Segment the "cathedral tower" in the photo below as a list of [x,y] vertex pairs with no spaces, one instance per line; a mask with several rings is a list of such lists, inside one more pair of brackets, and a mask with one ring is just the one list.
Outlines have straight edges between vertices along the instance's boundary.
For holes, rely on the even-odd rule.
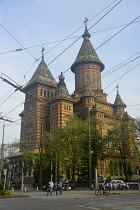
[[105,101],[106,99],[106,95],[103,94],[103,91],[101,85],[101,73],[104,69],[104,65],[100,60],[97,55],[90,41],[90,35],[88,31],[87,26],[85,26],[85,31],[82,37],[84,38],[82,45],[75,61],[71,67],[72,72],[75,74],[75,99],[78,100],[80,100],[79,99],[83,93],[87,84],[88,83],[95,96],[100,99]]
[[57,86],[57,84],[52,75],[44,60],[44,53],[43,55],[44,48],[42,51],[42,59],[39,65],[31,79],[24,89],[27,92],[33,95],[33,97],[29,97],[26,95],[25,99],[24,108],[23,112],[20,115],[22,120],[21,121],[21,143],[26,144],[27,144],[29,149],[33,149],[38,147],[38,142],[40,141],[42,134],[43,136],[44,131],[49,130],[49,108],[48,101],[52,98]]
[[61,72],[61,75],[59,77],[59,81],[57,85],[57,88],[52,98],[49,103],[50,105],[50,128],[52,128],[54,129],[62,126],[66,124],[66,121],[69,115],[73,114],[73,104],[74,100],[72,98],[69,94],[65,83],[64,80],[65,78]]

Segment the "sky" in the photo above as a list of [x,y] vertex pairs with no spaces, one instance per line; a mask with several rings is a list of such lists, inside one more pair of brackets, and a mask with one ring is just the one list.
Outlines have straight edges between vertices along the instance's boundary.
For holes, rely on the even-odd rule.
[[[131,117],[136,118],[140,118],[140,87],[139,83],[140,77],[140,58],[136,58],[140,55],[140,16],[140,0],[122,0],[118,4],[119,0],[60,0],[9,0],[0,0],[0,76],[18,84],[23,86],[29,81],[40,62],[41,52],[43,46],[45,49],[45,61],[57,82],[61,72],[64,72],[65,80],[69,93],[73,93],[75,86],[74,74],[69,69],[75,60],[83,41],[81,36],[84,32],[84,20],[88,17],[88,26],[91,36],[90,40],[100,59],[106,67],[102,73],[102,88],[108,95],[107,99],[109,103],[114,103],[116,95],[116,86],[119,85],[119,92],[123,102],[127,105],[126,110]],[[11,123],[0,120],[0,145],[3,138],[3,130],[4,132],[4,142],[7,143],[20,138],[20,119],[19,114],[23,111],[25,96],[22,92],[17,91],[11,86],[2,80],[0,80],[0,116],[15,122]],[[134,23],[130,24],[127,28],[123,29],[127,24],[138,18]],[[134,59],[134,62],[129,62]],[[117,68],[123,65],[121,68]],[[114,7],[117,3],[118,5]]]

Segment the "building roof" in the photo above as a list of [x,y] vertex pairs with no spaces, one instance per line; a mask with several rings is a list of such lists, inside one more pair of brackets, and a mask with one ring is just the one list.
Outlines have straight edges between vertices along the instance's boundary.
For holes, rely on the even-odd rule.
[[83,41],[82,45],[75,61],[71,67],[71,69],[74,73],[75,69],[75,66],[80,63],[88,62],[97,63],[101,68],[102,71],[104,69],[104,65],[100,60],[98,57],[98,56],[95,51],[90,41],[90,35],[88,31],[87,26],[85,28],[85,31],[82,37],[83,37],[84,40]]
[[39,83],[51,86],[52,87],[56,87],[57,85],[57,83],[51,73],[44,60],[44,56],[42,56],[42,59],[40,63],[32,77],[29,82],[25,87],[26,88],[27,88],[35,83]]
[[117,88],[117,93],[116,98],[114,104],[116,106],[122,106],[126,107],[126,105],[122,100],[119,93],[118,89]]
[[72,97],[70,95],[67,89],[66,85],[64,81],[65,77],[63,75],[61,71],[61,75],[59,77],[59,82],[58,82],[56,90],[52,98],[51,100],[50,98],[50,102],[55,100],[58,99],[62,99],[70,101],[74,102],[72,101],[74,101]]

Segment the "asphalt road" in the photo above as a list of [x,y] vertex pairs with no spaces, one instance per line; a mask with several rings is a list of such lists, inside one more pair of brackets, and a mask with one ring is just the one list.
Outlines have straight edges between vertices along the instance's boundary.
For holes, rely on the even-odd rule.
[[138,209],[140,210],[140,194],[129,194],[130,192],[122,194],[123,195],[115,195],[111,194],[110,196],[101,195],[103,196],[97,197],[95,196],[94,191],[64,191],[62,195],[57,195],[57,197],[54,193],[53,196],[46,196],[46,192],[30,192],[22,193],[30,196],[32,197],[20,198],[0,199],[0,210],[85,210],[89,209],[100,210],[131,210]]

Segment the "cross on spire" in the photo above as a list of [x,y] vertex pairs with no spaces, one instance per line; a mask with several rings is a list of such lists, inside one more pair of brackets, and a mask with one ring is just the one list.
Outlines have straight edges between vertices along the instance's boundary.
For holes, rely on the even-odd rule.
[[85,23],[85,27],[87,27],[88,20],[85,16],[84,25]]
[[44,59],[44,54],[45,48],[43,47],[41,51],[42,53],[42,59]]
[[117,84],[116,88],[118,93],[119,86]]

